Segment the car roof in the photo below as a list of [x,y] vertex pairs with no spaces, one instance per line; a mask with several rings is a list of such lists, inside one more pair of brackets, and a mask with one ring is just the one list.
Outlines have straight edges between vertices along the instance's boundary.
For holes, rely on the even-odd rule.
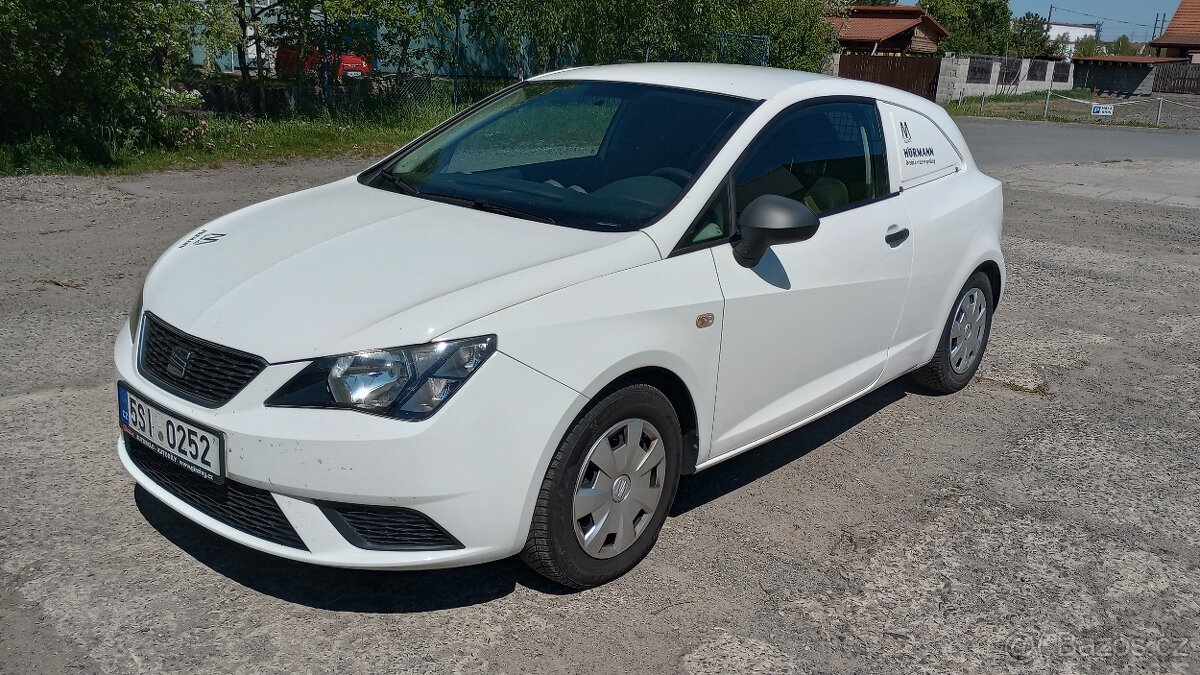
[[728,95],[744,98],[765,100],[801,84],[837,79],[827,76],[794,70],[744,65],[705,63],[665,62],[661,63],[631,63],[571,68],[540,75],[531,80],[595,80],[669,86]]

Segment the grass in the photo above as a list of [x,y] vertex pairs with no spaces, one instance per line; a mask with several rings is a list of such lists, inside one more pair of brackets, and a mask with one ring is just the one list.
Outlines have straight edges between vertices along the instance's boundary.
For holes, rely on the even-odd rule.
[[451,106],[433,106],[413,111],[402,117],[385,118],[363,115],[275,120],[252,120],[215,116],[199,119],[174,118],[171,123],[176,129],[172,146],[143,149],[114,149],[112,163],[96,163],[56,153],[45,139],[36,139],[22,146],[0,147],[0,175],[39,174],[109,175],[134,174],[173,169],[212,168],[229,162],[250,163],[280,163],[303,158],[347,156],[375,157],[385,155],[453,114]]
[[[341,113],[332,116],[251,121],[230,116],[172,117],[172,140],[165,147],[137,148],[112,148],[110,162],[98,163],[58,152],[48,138],[36,138],[17,146],[0,145],[0,175],[45,174],[105,175],[134,174],[173,169],[214,168],[226,163],[282,163],[296,159],[346,156],[373,157],[385,155],[456,112],[448,101],[408,109],[401,115],[386,111],[370,113]],[[1049,117],[1043,117],[1045,92],[1030,92],[1025,94],[967,98],[943,104],[950,114],[1064,122],[1088,122],[1122,126],[1155,126],[1138,120],[1093,119],[1082,105],[1054,97]],[[580,141],[588,129],[600,127],[588,119],[573,119],[563,126],[572,130],[565,140]],[[1091,100],[1091,90],[1077,89],[1056,93],[1073,98]],[[526,129],[501,129],[519,135]],[[608,114],[597,108],[596,116]]]
[[[48,139],[37,139],[17,148],[0,146],[0,175],[45,174],[102,175],[138,174],[171,169],[214,168],[226,163],[282,163],[297,159],[346,156],[361,157],[382,157],[454,114],[456,108],[447,102],[406,109],[403,116],[384,112],[342,113],[333,116],[271,120],[254,120],[229,116],[175,117],[170,120],[174,142],[168,147],[111,150],[115,161],[99,163],[60,154]],[[597,146],[613,111],[590,107],[580,111],[566,108],[555,125],[533,127],[526,118],[515,115],[498,124],[496,130],[472,140],[488,149],[507,140],[516,144],[529,137],[569,145]]]
[[1045,114],[1046,91],[1036,91],[1013,95],[1001,95],[982,97],[972,97],[944,102],[943,107],[953,116],[966,116],[1076,123],[1087,123],[1113,126],[1146,127],[1155,128],[1155,124],[1137,119],[1100,118],[1091,116],[1089,108],[1080,103],[1064,100],[1062,96],[1088,101],[1095,100],[1092,91],[1088,89],[1073,89],[1069,90],[1057,90],[1051,100],[1049,115]]
[[[960,116],[967,115],[980,117],[981,103],[983,106],[983,114],[987,117],[989,112],[996,111],[1008,112],[1021,111],[1035,112],[1039,118],[1043,115],[1046,93],[1034,91],[1020,94],[981,97],[977,96],[947,101],[943,105],[951,115]],[[1091,100],[1092,92],[1087,89],[1073,89],[1054,92],[1060,96],[1065,96],[1082,100]],[[1056,98],[1052,100],[1070,104],[1070,102]],[[1071,104],[1077,106],[1081,104]]]

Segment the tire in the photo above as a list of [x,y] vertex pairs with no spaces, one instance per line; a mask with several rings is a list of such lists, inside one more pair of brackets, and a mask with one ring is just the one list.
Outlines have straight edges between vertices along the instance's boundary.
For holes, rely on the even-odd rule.
[[[540,489],[522,559],[535,571],[560,585],[580,589],[594,587],[616,579],[635,567],[651,550],[673,502],[679,482],[683,444],[678,417],[668,398],[653,386],[638,383],[625,386],[600,399],[577,420],[557,448]],[[640,429],[638,442],[632,446],[625,442]]]
[[[966,283],[956,298],[946,322],[938,347],[931,361],[913,373],[913,381],[926,388],[941,393],[955,393],[967,386],[974,376],[984,356],[990,334],[994,304],[992,286],[985,272],[976,272]],[[964,325],[969,329],[965,335],[960,330]],[[981,319],[984,327],[978,327]],[[974,313],[975,317],[971,318],[968,313]],[[972,296],[976,302],[969,301]]]

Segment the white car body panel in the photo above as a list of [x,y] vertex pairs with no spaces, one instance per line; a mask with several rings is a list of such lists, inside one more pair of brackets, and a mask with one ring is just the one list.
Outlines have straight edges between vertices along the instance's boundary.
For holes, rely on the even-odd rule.
[[[601,80],[666,85],[762,100],[670,210],[638,232],[594,232],[546,224],[403,195],[362,185],[354,177],[242,209],[196,230],[172,246],[150,270],[144,292],[144,309],[191,336],[263,357],[271,364],[226,404],[208,409],[158,388],[138,371],[136,346],[123,328],[114,350],[118,378],[159,406],[226,434],[228,479],[269,491],[309,550],[277,545],[223,524],[178,499],[133,464],[124,440],[118,442],[119,457],[140,485],[178,512],[227,538],[275,555],[326,565],[387,569],[441,567],[493,560],[518,553],[526,540],[539,486],[559,442],[593,398],[631,372],[653,369],[679,380],[694,410],[697,471],[778,437],[928,362],[937,348],[952,301],[975,269],[988,269],[1003,283],[1004,263],[1000,248],[1003,205],[1000,183],[980,173],[960,132],[943,109],[919,97],[878,85],[784,70],[704,64],[625,64],[551,72],[537,80]],[[793,106],[834,96],[879,100],[893,195],[825,217],[812,240],[773,247],[754,270],[739,266],[727,241],[673,255],[682,238],[751,143],[779,115]],[[416,423],[344,410],[265,407],[263,402],[313,360],[325,356],[483,335],[497,335],[497,352],[433,417]],[[416,508],[464,544],[446,551],[385,551],[356,548],[332,526],[313,500]],[[893,248],[884,237],[905,228],[909,237]]]
[[[471,382],[435,416],[421,423],[403,422],[345,410],[318,410],[264,407],[261,402],[305,365],[294,363],[270,366],[227,404],[218,409],[205,408],[158,389],[136,367],[127,328],[118,337],[115,359],[118,378],[139,392],[150,392],[156,404],[198,423],[222,430],[226,434],[228,479],[272,491],[310,551],[302,551],[255,538],[219,522],[180,501],[136,468],[130,461],[122,439],[118,445],[122,462],[142,487],[195,522],[249,547],[296,560],[347,567],[372,568],[438,567],[468,564],[509,556],[521,548],[526,536],[540,475],[566,426],[586,403],[587,398],[501,354],[493,355]],[[445,551],[367,551],[348,544],[311,501],[315,499],[411,507],[431,517],[466,545],[461,549]],[[553,413],[537,416],[524,414],[528,408]]]
[[912,264],[911,238],[893,249],[884,239],[888,232],[909,227],[907,214],[891,198],[824,218],[819,233],[810,240],[773,247],[755,269],[746,269],[737,263],[729,246],[714,250],[719,277],[726,300],[712,456],[718,456],[752,443],[874,385],[884,370],[893,335],[904,307]]
[[[664,368],[679,377],[690,391],[697,411],[700,448],[709,447],[723,319],[723,301],[711,254],[703,251],[671,258],[572,286],[509,308],[460,327],[440,337],[446,340],[492,333],[503,336],[499,350],[591,398],[622,375],[646,367]],[[714,314],[714,325],[703,329],[695,327],[698,316]]]
[[[422,343],[466,321],[560,287],[660,258],[657,250],[641,232],[601,233],[548,225],[420,199],[368,187],[351,178],[254,205],[215,220],[200,231],[224,235],[214,242],[202,243],[204,235],[189,234],[160,258],[147,277],[144,307],[178,329],[219,344],[256,354],[272,362],[304,359],[359,350]],[[445,274],[449,258],[471,259],[471,264]]]
[[1002,223],[1003,199],[999,182],[980,173],[962,172],[901,193],[901,202],[913,217],[914,260],[913,272],[906,312],[897,331],[893,353],[894,362],[885,376],[895,377],[929,361],[938,345],[948,309],[966,281],[974,271],[989,261],[996,264],[1001,281],[1001,292],[995,299],[998,304],[1002,298],[1004,285],[1004,261],[999,246]]

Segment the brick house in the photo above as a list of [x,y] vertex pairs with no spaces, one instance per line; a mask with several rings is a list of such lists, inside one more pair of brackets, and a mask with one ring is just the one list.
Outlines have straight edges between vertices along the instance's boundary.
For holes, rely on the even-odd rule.
[[1181,57],[1190,58],[1193,63],[1200,63],[1200,0],[1181,0],[1180,4],[1164,33],[1151,42],[1159,57]]

